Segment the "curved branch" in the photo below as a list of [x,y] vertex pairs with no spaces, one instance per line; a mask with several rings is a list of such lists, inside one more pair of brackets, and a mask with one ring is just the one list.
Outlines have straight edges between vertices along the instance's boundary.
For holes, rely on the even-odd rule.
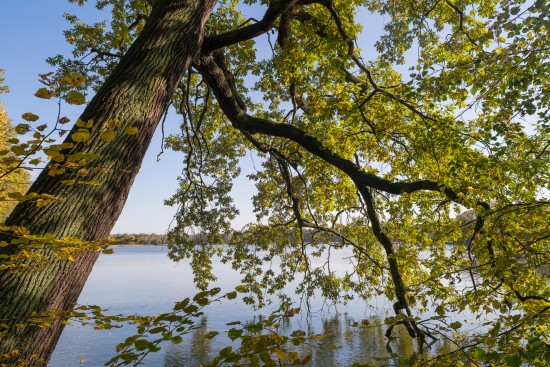
[[259,22],[223,33],[206,37],[203,43],[203,54],[208,54],[218,49],[244,41],[252,39],[267,32],[273,27],[275,22],[279,16],[296,5],[306,5],[315,2],[310,0],[272,0],[263,17]]

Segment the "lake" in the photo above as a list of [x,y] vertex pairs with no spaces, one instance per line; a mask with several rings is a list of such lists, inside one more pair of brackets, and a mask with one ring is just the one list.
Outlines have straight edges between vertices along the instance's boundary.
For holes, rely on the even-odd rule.
[[[78,300],[79,304],[93,304],[109,309],[109,314],[157,314],[171,310],[175,302],[191,296],[198,292],[193,283],[193,275],[189,265],[184,262],[176,263],[167,258],[167,248],[158,246],[114,246],[115,253],[110,255],[101,254]],[[384,333],[387,328],[381,324],[392,308],[387,299],[381,297],[365,301],[352,302],[345,306],[327,306],[322,299],[310,299],[311,313],[307,315],[303,313],[292,318],[283,326],[284,330],[303,330],[311,334],[329,334],[311,346],[312,359],[311,366],[350,366],[355,362],[380,366],[400,366],[406,358],[417,355],[416,342],[405,335],[405,331],[397,327],[393,335],[397,337],[388,347]],[[234,321],[249,322],[276,309],[276,305],[255,312],[237,299],[209,305],[206,309],[204,317],[196,322],[201,326],[186,337],[184,342],[178,345],[166,344],[160,352],[151,354],[145,359],[145,366],[174,367],[192,367],[206,363],[223,348],[231,344],[230,338],[221,334],[212,340],[202,337],[206,332],[214,330],[224,332],[232,327],[225,324]],[[92,327],[74,324],[65,328],[50,362],[49,367],[102,366],[115,354],[115,346],[136,331],[130,325],[119,329],[95,331]],[[240,275],[228,265],[215,260],[214,269],[218,279],[212,286],[221,287],[223,293],[231,291],[239,283]],[[341,260],[333,265],[335,272],[349,266],[345,253],[341,253]],[[431,354],[451,347],[442,342],[432,347]]]

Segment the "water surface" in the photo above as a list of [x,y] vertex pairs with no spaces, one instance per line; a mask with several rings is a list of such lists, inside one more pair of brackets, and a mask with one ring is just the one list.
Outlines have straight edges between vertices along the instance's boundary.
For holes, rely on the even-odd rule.
[[[109,314],[157,314],[171,310],[175,302],[198,292],[193,283],[193,275],[189,265],[183,262],[176,263],[168,259],[166,248],[153,246],[116,246],[113,255],[101,255],[92,272],[78,301],[81,304],[94,304],[109,309]],[[328,335],[311,346],[312,360],[311,366],[349,366],[355,362],[380,366],[401,366],[404,360],[416,354],[417,348],[415,341],[405,336],[405,332],[397,327],[393,335],[397,336],[388,347],[384,334],[386,329],[382,321],[391,307],[385,297],[368,301],[352,302],[346,306],[327,307],[321,299],[312,299],[310,303],[312,312],[308,315],[302,314],[294,317],[282,326],[282,331],[303,330],[310,334],[324,334]],[[231,327],[225,324],[233,321],[250,322],[273,311],[275,306],[257,312],[237,299],[209,305],[203,318],[196,322],[201,326],[186,337],[184,343],[176,345],[168,344],[159,352],[149,355],[145,361],[145,366],[184,367],[199,366],[206,363],[224,347],[232,343],[228,338],[221,335],[209,341],[202,336],[213,329],[222,333]],[[92,327],[74,324],[65,328],[51,360],[49,367],[102,366],[115,354],[115,346],[136,331],[131,325],[116,329],[96,331]],[[215,260],[214,267],[218,280],[213,286],[222,287],[222,293],[230,291],[239,283],[240,276],[228,265]],[[341,260],[330,265],[333,270],[344,270],[350,265],[342,253]],[[447,346],[441,343],[432,353]]]

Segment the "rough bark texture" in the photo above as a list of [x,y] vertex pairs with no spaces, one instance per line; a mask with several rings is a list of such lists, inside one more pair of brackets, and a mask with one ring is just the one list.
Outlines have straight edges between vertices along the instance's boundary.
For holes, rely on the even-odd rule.
[[[166,0],[157,2],[144,29],[82,114],[81,120],[95,120],[91,139],[74,147],[73,152],[97,153],[102,156],[86,167],[91,172],[94,167],[101,167],[101,171],[85,178],[100,181],[102,186],[82,185],[63,186],[58,182],[69,177],[50,177],[46,169],[30,187],[31,192],[46,193],[63,198],[62,202],[39,208],[31,203],[20,203],[5,224],[26,227],[31,233],[40,234],[50,233],[59,239],[68,236],[89,240],[94,240],[107,237],[121,211],[155,129],[169,102],[178,83],[201,47],[204,26],[217,0]],[[74,263],[53,258],[41,271],[9,272],[0,273],[0,322],[12,326],[16,323],[24,323],[31,312],[42,312],[58,308],[67,309],[74,305],[98,255],[98,252],[87,252],[77,256]],[[33,365],[41,365],[40,360],[48,360],[64,327],[57,322],[52,328],[42,329],[29,327],[11,330],[0,342],[0,355],[18,349],[22,357]],[[97,133],[105,122],[116,118],[122,122],[115,139],[108,143],[100,139]],[[138,134],[131,136],[123,133],[125,125],[139,128]]]

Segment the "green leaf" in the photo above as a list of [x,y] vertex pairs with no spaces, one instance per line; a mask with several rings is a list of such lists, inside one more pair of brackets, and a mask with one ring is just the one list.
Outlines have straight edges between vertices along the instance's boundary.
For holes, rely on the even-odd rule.
[[224,348],[219,352],[219,354],[222,358],[226,358],[230,356],[231,356],[232,350],[232,348],[233,347],[229,346]]
[[244,330],[240,329],[233,328],[229,330],[228,333],[229,338],[233,341],[237,339],[238,338],[240,338]]
[[174,344],[179,344],[183,342],[183,338],[182,337],[178,335],[179,336],[175,336],[171,338],[170,337],[170,342],[172,342]]
[[211,331],[204,334],[204,336],[205,338],[210,340],[212,339],[220,333],[216,331]]
[[237,293],[238,292],[235,291],[227,293],[227,298],[230,300],[232,300],[236,298],[237,297]]
[[196,303],[200,306],[203,306],[208,305],[210,301],[209,302],[208,298],[202,298],[197,300],[196,299]]
[[247,286],[245,285],[239,285],[235,287],[235,290],[240,293],[246,293],[247,291]]
[[450,323],[450,327],[455,330],[459,329],[462,325],[462,323],[458,321],[457,321]]
[[176,303],[173,309],[175,311],[183,310],[188,304],[189,304],[190,300],[189,298],[185,298],[185,299],[181,301]]
[[517,355],[512,355],[514,356],[506,356],[505,358],[506,364],[510,367],[520,367],[522,363],[522,359],[521,356]]
[[150,341],[143,339],[139,339],[135,341],[134,346],[135,344],[135,349],[138,351],[144,350],[149,348],[152,343]]

